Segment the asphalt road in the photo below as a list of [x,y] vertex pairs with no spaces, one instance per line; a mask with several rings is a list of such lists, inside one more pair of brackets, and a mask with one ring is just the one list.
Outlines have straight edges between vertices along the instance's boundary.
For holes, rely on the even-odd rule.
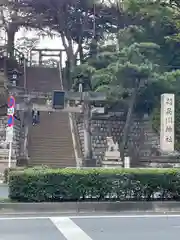
[[12,217],[9,216],[5,217],[0,216],[0,240],[37,240],[41,239],[46,240],[84,240],[108,240],[110,239],[117,240],[121,239],[126,240],[151,240],[160,240],[179,239],[180,233],[180,215],[142,215],[114,215],[94,216],[96,215],[88,216],[63,216],[59,217],[55,216],[49,217],[30,217],[32,216]]

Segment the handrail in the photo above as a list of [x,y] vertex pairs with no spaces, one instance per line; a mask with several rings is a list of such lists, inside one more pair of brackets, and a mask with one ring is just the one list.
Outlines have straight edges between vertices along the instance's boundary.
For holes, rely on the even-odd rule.
[[63,82],[62,73],[62,69],[61,62],[59,62],[58,67],[59,74],[60,84],[61,90],[64,90],[64,87],[63,84],[64,86]]
[[30,137],[29,139],[30,135],[29,137],[29,123],[30,115],[29,117],[30,113],[30,107],[29,105],[28,110],[25,114],[24,121],[24,127],[25,125],[24,130],[24,155],[27,161],[29,158],[29,153],[28,149]]
[[83,166],[83,160],[84,156],[83,155],[80,141],[79,134],[76,122],[76,116],[75,114],[77,113],[72,113],[71,116],[72,116],[73,128],[75,137],[76,145],[77,152],[79,161],[81,161],[80,165]]
[[35,91],[28,91],[28,89],[25,93],[24,90],[21,91],[13,93],[16,97],[17,94],[18,97],[22,97],[26,98],[30,97],[37,98],[43,98],[45,99],[49,97],[52,97],[52,92],[47,92],[47,93]]
[[24,155],[26,158],[27,160],[28,158],[28,154],[29,156],[28,152],[28,148],[29,140],[28,142],[29,138],[29,126],[27,125],[25,126],[24,135]]
[[[19,65],[23,65],[24,59],[25,57],[23,53],[18,50],[19,49],[14,48],[13,56],[16,61],[17,61]],[[7,50],[7,46],[5,44],[4,46],[0,46],[0,52],[2,52],[4,56],[5,57],[10,58],[10,55]]]

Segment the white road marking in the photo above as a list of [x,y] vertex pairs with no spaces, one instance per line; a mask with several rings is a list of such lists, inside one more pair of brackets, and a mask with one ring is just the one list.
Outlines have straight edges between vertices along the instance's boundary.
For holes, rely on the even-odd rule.
[[39,216],[41,217],[35,216],[29,216],[15,217],[17,216],[9,217],[0,217],[0,221],[3,220],[41,220],[45,219],[60,218],[60,219],[63,218],[67,217],[71,219],[92,219],[115,218],[168,218],[166,217],[173,218],[180,218],[180,214],[148,214],[140,215],[136,214],[138,215],[82,215],[78,216],[74,215],[62,216]]
[[52,217],[54,218],[49,218],[56,227],[64,236],[67,240],[72,240],[76,239],[81,240],[92,240],[92,238],[91,238],[78,226],[69,218],[67,217]]

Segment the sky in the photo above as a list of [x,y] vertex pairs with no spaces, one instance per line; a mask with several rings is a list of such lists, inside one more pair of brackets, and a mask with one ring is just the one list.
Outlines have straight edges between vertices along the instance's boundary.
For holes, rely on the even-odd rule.
[[[61,39],[57,37],[53,37],[53,39],[49,37],[43,37],[45,38],[40,38],[40,40],[38,44],[34,46],[36,47],[34,48],[40,48],[57,49],[64,49]],[[37,36],[36,31],[29,31],[22,29],[20,30],[16,33],[15,41],[16,43],[17,39],[26,36],[24,37],[32,38]],[[63,53],[63,66],[64,66],[66,59],[66,55],[67,54]]]
[[[45,38],[40,38],[39,44],[35,45],[35,48],[40,48],[57,49],[64,49],[61,39],[57,37],[55,37],[52,39],[48,37],[43,37]],[[16,33],[15,38],[15,44],[19,38],[24,37],[24,36],[29,38],[36,37],[37,35],[36,31],[29,31],[22,29],[21,29]],[[63,66],[66,60],[66,55],[67,54],[63,53]],[[0,37],[3,39],[4,39],[4,33],[2,32],[0,32]],[[4,41],[2,40],[0,42],[3,44]]]
[[[49,48],[53,49],[58,48],[63,48],[63,46],[60,38],[54,37],[53,39],[46,37],[44,38],[42,38],[41,37],[40,42],[37,47],[40,48]],[[27,31],[22,29],[16,33],[16,40],[21,37],[25,36],[30,38],[35,37],[36,37],[36,32],[34,31]]]

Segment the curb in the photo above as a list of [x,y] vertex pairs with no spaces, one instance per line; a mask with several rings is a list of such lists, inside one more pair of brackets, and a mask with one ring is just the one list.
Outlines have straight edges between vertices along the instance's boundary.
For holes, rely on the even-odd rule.
[[11,203],[3,202],[5,203],[0,203],[0,211],[7,212],[47,212],[78,213],[82,213],[103,212],[164,212],[162,213],[169,212],[180,212],[180,202],[71,202],[49,203]]

